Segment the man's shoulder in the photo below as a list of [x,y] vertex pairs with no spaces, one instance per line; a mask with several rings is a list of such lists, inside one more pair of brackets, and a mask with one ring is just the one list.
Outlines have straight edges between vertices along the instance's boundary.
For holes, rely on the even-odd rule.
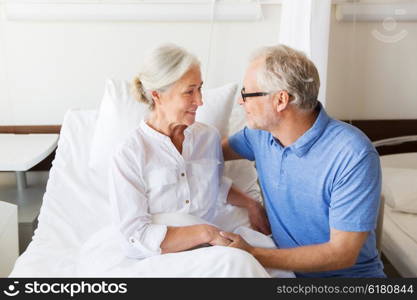
[[358,128],[352,125],[342,121],[331,119],[326,129],[325,133],[325,137],[332,145],[335,149],[343,150],[345,152],[351,152],[357,154],[362,153],[373,152],[377,153],[375,149],[368,137]]
[[248,127],[245,127],[240,131],[235,134],[240,134],[244,136],[247,139],[254,142],[260,142],[261,140],[265,140],[270,139],[271,135],[271,133],[267,131],[257,129],[253,129]]

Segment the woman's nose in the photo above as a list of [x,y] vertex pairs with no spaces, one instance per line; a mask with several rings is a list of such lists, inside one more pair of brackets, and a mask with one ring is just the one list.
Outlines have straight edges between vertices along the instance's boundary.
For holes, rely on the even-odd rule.
[[203,104],[202,95],[200,94],[196,96],[194,101],[196,105],[197,104],[198,106],[202,106]]

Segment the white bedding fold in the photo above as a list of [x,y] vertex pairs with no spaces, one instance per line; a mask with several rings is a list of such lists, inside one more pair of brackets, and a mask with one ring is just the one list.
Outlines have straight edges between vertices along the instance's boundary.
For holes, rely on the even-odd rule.
[[[107,194],[107,186],[103,185],[103,174],[95,173],[88,168],[89,151],[96,118],[96,111],[70,111],[65,118],[61,133],[57,152],[50,175],[39,218],[39,224],[32,241],[27,249],[17,260],[10,277],[66,277],[87,276],[113,277],[117,276],[132,277],[269,277],[268,272],[249,254],[238,249],[216,246],[178,253],[154,256],[143,260],[128,259],[121,250],[117,236],[109,230],[111,212]],[[226,205],[222,213],[214,218],[215,224],[222,224],[221,228],[226,231],[235,231],[237,227],[248,225],[247,211],[243,209]],[[153,216],[153,223],[166,224],[186,225],[185,219],[172,216]],[[273,241],[269,240],[265,246],[273,246]],[[277,275],[284,277],[293,275],[284,273]],[[260,236],[254,232],[258,237],[251,241],[255,243]],[[242,229],[241,234],[250,234]],[[267,241],[268,237],[264,237],[259,240]]]
[[[122,247],[123,241],[121,236],[113,226],[108,226],[96,233],[82,247],[80,253],[80,259],[77,265],[77,276],[86,277],[176,277],[283,277],[288,278],[295,277],[293,273],[275,269],[265,270],[252,255],[244,251],[228,247],[218,246],[204,247],[193,250],[154,256],[143,259],[133,259],[125,257]],[[182,226],[207,223],[203,220],[191,215],[170,213],[172,214],[162,214],[153,216],[153,222],[170,226]],[[276,248],[271,238],[246,227],[238,227],[233,231],[255,246],[269,248]]]

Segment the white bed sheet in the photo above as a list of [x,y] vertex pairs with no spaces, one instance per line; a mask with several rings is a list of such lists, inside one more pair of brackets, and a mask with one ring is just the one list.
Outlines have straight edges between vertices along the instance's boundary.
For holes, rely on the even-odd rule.
[[402,277],[417,277],[417,215],[410,214],[392,211],[389,206],[385,206],[384,217],[382,241],[382,251],[388,259],[400,274]]
[[[93,242],[99,239],[107,239],[101,232],[110,225],[110,213],[107,198],[107,185],[102,184],[104,178],[88,169],[89,149],[93,134],[97,111],[73,111],[66,114],[58,144],[58,148],[48,182],[39,218],[39,223],[32,240],[27,249],[17,260],[10,277],[66,277],[89,276],[129,276],[136,277],[147,276],[156,277],[160,276],[191,277],[268,277],[266,270],[255,260],[245,266],[238,263],[240,259],[248,259],[248,254],[241,250],[224,247],[210,247],[194,250],[192,255],[186,252],[155,257],[141,262],[128,259],[119,253],[116,245],[103,249],[104,257],[113,261],[107,270],[95,268],[93,260],[88,266],[84,254],[89,245],[97,249]],[[238,227],[248,224],[247,214],[245,210],[230,206],[224,215],[217,220],[224,230],[233,231]],[[281,277],[294,277],[293,273],[276,270],[270,274]],[[256,236],[253,241],[268,244],[266,240]],[[255,197],[260,191],[251,186],[250,191]],[[224,257],[216,260],[208,259],[210,257]],[[188,268],[178,269],[182,265],[188,265]]]
[[[108,217],[107,205],[96,205],[106,201],[105,193],[100,183],[87,168],[89,143],[92,137],[96,113],[92,111],[80,111],[75,113],[71,112],[66,115],[58,144],[58,148],[49,177],[39,217],[38,227],[27,249],[17,260],[10,277],[66,277],[75,276],[75,266],[78,259],[78,252],[81,246],[91,235],[109,222]],[[64,124],[71,124],[70,128]]]
[[[382,241],[382,251],[401,275],[404,277],[417,277],[417,214],[412,214],[394,211],[387,205],[384,206],[384,215]],[[417,153],[404,153],[402,154],[387,155],[381,157],[381,162],[382,168],[386,167],[393,168],[417,168]]]

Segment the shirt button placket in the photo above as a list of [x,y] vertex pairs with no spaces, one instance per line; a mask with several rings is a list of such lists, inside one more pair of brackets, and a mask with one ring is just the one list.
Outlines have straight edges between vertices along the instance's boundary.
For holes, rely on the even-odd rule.
[[[285,175],[284,166],[284,161],[287,156],[287,148],[284,148],[281,159],[281,163],[280,174],[281,176],[282,177]],[[281,178],[281,180],[283,179]]]
[[[186,178],[186,172],[184,171],[180,173],[181,178],[184,183],[184,191],[185,195],[188,195],[185,197],[189,197],[190,195],[190,193],[187,179]],[[189,211],[190,207],[190,200],[188,199],[184,201],[185,205],[188,207],[187,211]]]

